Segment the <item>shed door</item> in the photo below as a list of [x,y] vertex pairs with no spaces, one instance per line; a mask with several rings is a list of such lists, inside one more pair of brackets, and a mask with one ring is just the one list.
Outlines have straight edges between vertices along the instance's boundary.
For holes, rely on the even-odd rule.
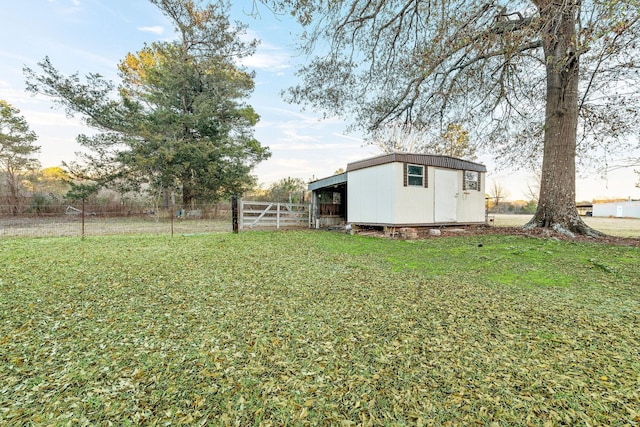
[[457,222],[457,206],[458,184],[458,172],[454,170],[435,169],[434,186],[434,218],[435,222]]

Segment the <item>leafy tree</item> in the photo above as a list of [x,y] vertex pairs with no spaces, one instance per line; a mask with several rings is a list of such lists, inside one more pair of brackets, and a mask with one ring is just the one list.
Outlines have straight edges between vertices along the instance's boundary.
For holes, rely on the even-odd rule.
[[428,134],[425,130],[418,129],[412,126],[399,123],[388,123],[373,130],[369,139],[370,143],[377,146],[385,153],[394,153],[398,152],[415,153],[426,153],[425,141],[429,138]]
[[400,152],[434,154],[443,155],[471,160],[476,159],[476,149],[470,142],[469,134],[460,123],[449,123],[444,131],[433,134],[432,129],[423,129],[411,125],[395,123],[389,123],[372,131],[370,141],[373,145],[377,145],[383,152],[388,153]]
[[637,43],[640,26],[640,9],[637,0],[605,1],[551,1],[415,0],[403,2],[380,0],[263,0],[277,9],[290,9],[307,28],[302,47],[309,53],[315,51],[319,55],[300,70],[301,83],[290,90],[289,98],[332,113],[352,116],[361,130],[372,132],[390,123],[404,123],[420,129],[438,124],[461,123],[478,133],[480,140],[505,162],[541,163],[542,176],[538,208],[528,227],[553,227],[560,231],[595,234],[579,217],[575,205],[576,154],[601,156],[604,151],[635,143],[628,135],[637,135],[640,61]]
[[457,123],[449,123],[444,131],[436,141],[433,151],[435,153],[468,160],[476,160],[475,147],[470,143],[469,132],[465,130],[461,124]]
[[31,194],[29,211],[38,214],[48,212],[54,212],[60,208],[61,199],[69,189],[69,183],[70,178],[66,171],[60,167],[49,167],[42,169],[33,169],[25,176],[26,180],[22,182],[30,187]]
[[127,56],[119,65],[121,82],[118,87],[96,74],[89,74],[83,83],[77,74],[67,77],[59,73],[46,58],[41,64],[42,75],[26,69],[29,91],[53,96],[72,114],[82,114],[89,125],[99,130],[98,135],[78,137],[79,143],[92,151],[83,160],[88,174],[117,187],[121,192],[148,183],[158,191],[175,190],[181,193],[184,207],[196,200],[214,201],[231,194],[240,193],[255,182],[250,172],[257,163],[269,157],[270,153],[253,136],[253,129],[260,117],[244,101],[254,88],[253,76],[235,65],[238,58],[253,53],[255,42],[246,43],[239,40],[245,28],[230,26],[224,2],[215,2],[202,7],[192,0],[151,0],[174,24],[178,37],[177,41],[155,43]]
[[525,214],[533,214],[536,212],[537,208],[537,201],[535,200],[528,200],[526,205],[522,208],[522,213]]
[[54,198],[62,197],[68,190],[70,178],[69,174],[61,167],[55,166],[57,167],[51,167],[45,168],[39,171],[36,176],[36,181],[34,184],[35,191],[42,194],[46,194]]
[[296,178],[286,177],[272,184],[271,185],[268,190],[268,198],[270,201],[299,203],[303,202],[307,189],[307,185],[306,181],[300,178]]
[[23,176],[39,165],[38,160],[32,157],[41,148],[33,144],[38,138],[30,128],[24,117],[20,116],[20,111],[12,106],[4,100],[0,100],[0,167],[5,179],[8,192],[8,197],[13,215],[17,215],[18,211],[21,184]]

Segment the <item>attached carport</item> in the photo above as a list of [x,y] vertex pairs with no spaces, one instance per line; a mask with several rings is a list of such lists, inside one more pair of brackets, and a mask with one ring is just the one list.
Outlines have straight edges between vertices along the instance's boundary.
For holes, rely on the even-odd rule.
[[308,188],[312,193],[312,227],[319,228],[345,224],[347,220],[347,172],[314,181],[309,184]]

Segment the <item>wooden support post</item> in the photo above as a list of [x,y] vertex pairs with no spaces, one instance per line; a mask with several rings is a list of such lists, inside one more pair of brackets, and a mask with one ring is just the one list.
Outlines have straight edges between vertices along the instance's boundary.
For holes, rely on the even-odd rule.
[[232,223],[233,233],[237,234],[239,231],[239,223],[238,216],[239,218],[238,199],[239,199],[237,195],[233,195],[231,199],[232,207]]

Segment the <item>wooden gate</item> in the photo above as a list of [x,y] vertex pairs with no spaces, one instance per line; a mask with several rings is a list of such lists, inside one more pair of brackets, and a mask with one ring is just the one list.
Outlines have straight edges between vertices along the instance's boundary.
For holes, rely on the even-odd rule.
[[239,230],[247,228],[262,227],[276,228],[276,229],[292,227],[310,227],[311,221],[311,205],[307,204],[279,203],[273,202],[240,201]]

